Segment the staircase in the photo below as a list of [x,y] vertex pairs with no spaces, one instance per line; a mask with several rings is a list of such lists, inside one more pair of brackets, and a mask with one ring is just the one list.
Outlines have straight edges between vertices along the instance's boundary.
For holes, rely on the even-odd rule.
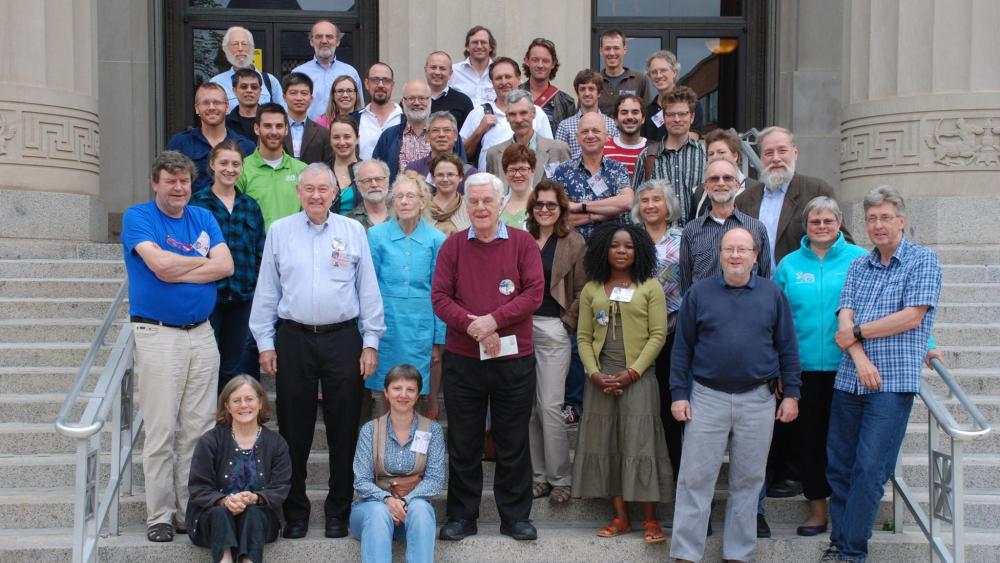
[[[0,562],[69,561],[73,516],[74,442],[55,433],[53,423],[64,397],[123,276],[119,245],[0,240]],[[945,285],[934,333],[956,378],[991,422],[1000,421],[1000,246],[939,246]],[[608,501],[576,500],[555,508],[545,498],[534,502],[532,517],[539,530],[538,542],[517,542],[499,534],[499,520],[490,490],[483,499],[480,533],[459,543],[438,542],[438,561],[665,561],[669,544],[643,545],[639,531],[613,540],[595,537],[594,532],[610,520],[611,508]],[[967,446],[966,488],[967,561],[982,562],[1000,560],[1000,431]],[[154,544],[145,540],[142,464],[137,455],[133,464],[136,494],[121,500],[122,535],[103,538],[99,552],[100,561],[168,561],[207,560],[207,551],[195,548],[182,535],[169,544]],[[325,451],[317,451],[311,456],[309,478],[313,520],[309,536],[301,540],[281,540],[265,549],[270,561],[360,560],[359,543],[351,539],[330,540],[322,537],[322,502],[327,475]],[[756,562],[818,561],[829,537],[799,538],[793,529],[807,516],[806,504],[800,499],[767,499],[766,503],[773,539],[760,540]],[[905,478],[927,504],[927,411],[918,398],[904,444]],[[898,562],[927,561],[928,545],[913,523],[904,534],[875,531],[871,544],[871,561]],[[705,561],[719,561],[724,502],[717,502],[713,519],[717,533],[710,540]],[[892,518],[891,494],[887,494],[879,511],[878,526]],[[320,422],[313,442],[325,448],[325,430]],[[434,500],[440,522],[444,517],[444,495]],[[668,522],[672,516],[672,504],[660,507],[661,518]],[[725,467],[716,498],[725,499]],[[486,463],[486,483],[492,478],[492,464]],[[273,393],[273,380],[265,377],[266,388]],[[402,549],[397,547],[396,560],[403,561]]]

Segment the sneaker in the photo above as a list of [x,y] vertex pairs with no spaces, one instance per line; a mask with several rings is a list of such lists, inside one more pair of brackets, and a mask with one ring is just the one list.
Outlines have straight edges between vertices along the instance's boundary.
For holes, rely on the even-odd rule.
[[839,551],[836,546],[831,543],[826,549],[823,553],[819,563],[828,563],[837,562],[839,559],[838,555]]
[[562,414],[564,419],[565,424],[570,425],[575,424],[579,422],[581,416],[578,408],[574,405],[570,404],[565,404],[562,410]]

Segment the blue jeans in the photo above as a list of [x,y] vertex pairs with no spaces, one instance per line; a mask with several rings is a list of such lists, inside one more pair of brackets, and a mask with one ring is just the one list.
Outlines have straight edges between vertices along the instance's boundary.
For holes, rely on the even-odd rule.
[[[259,380],[259,367],[256,353],[250,354],[249,346],[253,339],[250,333],[248,322],[252,305],[252,301],[236,302],[220,298],[209,318],[210,323],[214,331],[220,355],[220,363],[218,383],[218,390],[221,391],[228,381],[237,375],[246,373]],[[253,345],[254,353],[257,346]]]
[[826,474],[831,489],[830,506],[832,528],[830,541],[838,550],[842,560],[861,562],[867,559],[868,541],[871,536],[877,511],[884,492],[884,484],[892,474],[905,433],[914,398],[914,393],[893,393],[883,392],[864,395],[855,395],[834,389],[831,408],[827,446],[828,464]]
[[571,352],[570,365],[565,384],[565,396],[564,403],[575,406],[582,415],[582,410],[584,390],[585,383],[587,379],[583,365],[578,352],[577,337],[575,331],[570,334]]
[[436,519],[434,509],[428,501],[418,498],[409,503],[404,524],[398,526],[394,525],[388,509],[384,503],[376,501],[365,501],[357,503],[353,506],[350,517],[350,529],[353,536],[361,541],[361,563],[392,563],[392,541],[406,542],[406,562],[411,563],[433,563],[434,556]]

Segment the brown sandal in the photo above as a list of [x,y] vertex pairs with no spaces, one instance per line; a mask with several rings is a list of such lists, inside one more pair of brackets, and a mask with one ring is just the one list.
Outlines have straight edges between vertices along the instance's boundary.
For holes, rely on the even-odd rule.
[[552,490],[553,490],[553,486],[547,482],[534,482],[532,486],[532,494],[535,499],[544,497],[549,495]]
[[610,538],[626,534],[631,531],[627,523],[618,518],[614,518],[608,526],[598,531],[596,535],[600,537]]
[[549,499],[551,503],[560,504],[568,502],[571,497],[571,486],[554,486],[550,493]]
[[657,519],[643,521],[644,537],[644,542],[652,544],[655,543],[660,543],[666,541],[666,538],[662,531],[660,524]]

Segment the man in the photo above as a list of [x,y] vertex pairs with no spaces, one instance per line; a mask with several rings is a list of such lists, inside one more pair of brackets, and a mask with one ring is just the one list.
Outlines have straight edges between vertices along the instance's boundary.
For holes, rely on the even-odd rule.
[[[681,66],[674,53],[666,50],[658,50],[649,55],[646,61],[646,73],[656,90],[655,94],[646,108],[646,115],[641,134],[650,141],[661,142],[667,135],[663,110],[660,106],[660,99],[673,90],[677,86],[676,79],[679,74]],[[695,132],[702,127],[704,119],[701,104],[696,104],[691,131],[695,139],[700,138]]]
[[[373,157],[386,163],[389,169],[389,183],[393,183],[399,171],[406,170],[411,163],[428,157],[431,153],[431,143],[428,131],[431,99],[428,84],[421,80],[414,80],[406,83],[404,87],[402,106],[404,115],[399,124],[385,130],[380,137],[373,151]],[[450,148],[456,152],[464,159],[464,153],[461,143],[456,139]]]
[[645,150],[637,158],[632,184],[636,187],[641,183],[650,179],[667,179],[672,185],[681,205],[681,217],[678,223],[683,226],[690,218],[693,194],[702,180],[705,168],[706,155],[704,147],[690,136],[690,131],[698,96],[689,87],[679,86],[666,95],[661,101],[666,121],[667,137],[663,143],[649,141]]
[[370,159],[355,164],[355,170],[356,184],[362,197],[355,207],[345,215],[359,222],[366,230],[389,219],[389,212],[386,204],[390,183],[388,178],[389,172],[387,164],[383,161],[375,159]]
[[192,179],[198,174],[192,161],[177,151],[164,151],[153,163],[151,179],[154,200],[132,206],[124,213],[121,237],[129,282],[129,305],[135,341],[135,370],[137,377],[139,406],[145,418],[145,444],[142,455],[146,481],[147,539],[156,542],[171,541],[177,527],[183,528],[188,496],[187,482],[193,451],[198,438],[213,426],[220,358],[213,331],[208,321],[216,302],[216,281],[233,274],[233,261],[216,220],[208,210],[186,206],[192,194]]
[[259,102],[262,83],[260,76],[252,69],[240,69],[233,74],[233,87],[236,94],[238,105],[230,111],[226,118],[226,126],[255,144],[257,139],[253,126],[256,119],[256,115]]
[[305,73],[292,72],[285,77],[283,81],[286,102],[288,107],[289,131],[283,142],[284,151],[306,164],[317,162],[332,162],[333,155],[329,129],[313,121],[307,114],[313,99],[313,82]]
[[451,112],[457,123],[456,131],[461,128],[468,114],[473,108],[473,104],[469,96],[455,88],[450,87],[449,82],[452,76],[452,60],[448,53],[441,51],[436,51],[428,55],[424,68],[426,80],[430,88],[432,101],[431,108],[432,113],[443,111]]
[[393,70],[385,63],[375,63],[370,67],[364,84],[371,98],[371,102],[360,111],[358,120],[359,130],[359,154],[361,159],[370,159],[375,146],[381,135],[385,130],[400,123],[403,113],[400,106],[391,102],[391,96],[394,85]]
[[524,73],[528,76],[529,80],[521,84],[520,88],[530,92],[536,106],[541,107],[550,123],[551,130],[555,132],[562,121],[575,113],[575,102],[572,96],[558,89],[551,81],[555,78],[560,65],[558,59],[554,43],[548,39],[536,38],[529,45],[522,62]]
[[317,411],[317,385],[323,394],[322,408],[329,456],[329,490],[324,505],[326,537],[346,537],[353,490],[353,458],[356,444],[363,379],[375,373],[379,340],[385,332],[383,307],[365,231],[359,224],[329,211],[338,194],[332,171],[325,164],[313,163],[301,172],[296,189],[303,211],[277,221],[268,233],[249,324],[260,351],[259,359],[262,371],[276,377],[276,402],[279,431],[287,442],[292,468],[291,490],[284,504],[284,538],[304,538],[308,529],[310,501],[306,494],[306,476]]
[[547,139],[536,134],[533,128],[537,107],[532,101],[531,95],[527,90],[513,90],[506,95],[507,104],[506,117],[514,135],[508,140],[492,147],[487,152],[487,171],[499,177],[503,177],[502,156],[507,147],[515,143],[528,147],[535,152],[536,163],[531,186],[535,185],[545,177],[551,177],[560,163],[569,160],[569,147],[561,141]]
[[681,292],[686,292],[695,282],[718,274],[720,261],[717,253],[722,236],[731,229],[740,227],[752,233],[755,241],[756,274],[764,279],[771,276],[771,263],[766,229],[760,222],[737,209],[734,200],[739,184],[734,163],[720,158],[708,164],[704,188],[712,203],[710,212],[691,220],[685,227],[681,239],[679,259]]
[[[764,479],[768,450],[775,419],[788,422],[797,418],[801,367],[790,305],[778,285],[753,273],[758,248],[753,234],[739,226],[723,234],[718,248],[722,273],[698,282],[686,293],[678,316],[676,336],[671,358],[670,390],[672,415],[685,425],[670,554],[677,561],[699,561],[703,558],[712,499],[724,453],[729,446],[729,484],[722,554],[724,561],[751,561],[756,547],[756,501]],[[775,390],[782,397],[775,416]]]
[[255,129],[259,139],[258,148],[244,160],[242,172],[236,186],[241,191],[255,200],[259,205],[267,230],[274,221],[295,213],[301,210],[300,200],[297,196],[296,190],[298,175],[307,165],[286,153],[284,149],[284,141],[288,133],[288,120],[284,109],[276,104],[264,104],[259,108]]
[[570,201],[569,223],[585,238],[589,237],[598,223],[615,220],[628,221],[627,213],[632,207],[633,190],[630,186],[625,166],[604,156],[603,151],[608,135],[603,116],[597,113],[587,113],[579,121],[577,140],[582,149],[581,156],[560,164],[551,178],[564,186]]
[[536,540],[537,532],[529,520],[532,501],[528,425],[535,392],[535,363],[532,338],[531,316],[541,304],[544,288],[544,273],[536,243],[524,230],[508,229],[499,219],[504,184],[496,177],[483,172],[468,179],[465,198],[472,226],[449,237],[439,250],[432,288],[432,300],[435,313],[449,326],[443,362],[443,386],[448,409],[449,481],[447,499],[447,523],[439,530],[441,540],[459,540],[476,533],[482,489],[482,461],[485,424],[488,406],[496,445],[496,471],[493,488],[501,523],[499,532],[519,540]]
[[337,59],[335,53],[342,37],[336,24],[328,20],[323,19],[316,22],[312,27],[309,33],[309,42],[314,51],[314,58],[294,68],[292,72],[305,74],[311,79],[313,87],[312,99],[308,112],[308,117],[314,121],[324,114],[327,107],[332,86],[335,79],[345,75],[351,77],[354,81],[358,90],[359,103],[364,103],[362,91],[362,82],[356,69],[351,65]]
[[604,148],[605,156],[626,165],[630,180],[633,180],[636,160],[646,146],[648,140],[640,135],[644,118],[643,101],[637,96],[627,95],[619,98],[615,106],[616,122],[620,134],[610,137]]
[[603,86],[599,102],[601,112],[609,116],[613,116],[615,104],[620,96],[629,95],[635,95],[646,101],[651,99],[646,76],[642,73],[636,73],[624,66],[625,57],[628,52],[626,37],[622,31],[613,28],[601,34],[599,42],[603,66],[601,73]]
[[[436,156],[447,153],[457,154],[464,161],[464,149],[458,134],[458,125],[456,119],[452,113],[447,111],[435,111],[428,119],[429,123],[428,136],[430,144],[430,155],[411,162],[406,166],[406,170],[412,170],[426,177],[429,184],[434,185],[429,168],[430,161]],[[478,169],[463,161],[464,167],[463,177],[467,178],[473,174],[478,173]],[[459,186],[460,192],[464,193],[464,181]]]
[[224,140],[234,140],[238,142],[245,156],[254,151],[254,144],[226,126],[226,118],[228,111],[228,104],[224,90],[215,83],[203,83],[195,91],[195,112],[199,119],[199,126],[176,134],[167,142],[167,149],[180,152],[193,161],[196,167],[197,174],[192,176],[192,190],[196,192],[210,187],[209,161],[211,151],[216,145]]
[[477,24],[466,33],[464,54],[467,58],[459,63],[455,63],[452,68],[453,73],[450,80],[449,85],[467,95],[471,100],[474,107],[479,107],[483,104],[497,100],[497,95],[489,75],[497,49],[497,42],[489,29]]
[[[600,74],[590,69],[584,69],[577,73],[574,79],[573,85],[579,101],[579,108],[576,114],[565,119],[560,123],[555,135],[555,139],[565,142],[570,148],[570,158],[579,158],[581,149],[576,137],[579,121],[584,114],[593,112],[600,113],[598,102],[603,86],[603,82]],[[613,119],[601,113],[603,117],[610,136],[618,135],[618,129]]]
[[280,81],[274,75],[266,74],[266,78],[255,67],[253,63],[253,56],[255,48],[253,35],[246,28],[234,26],[228,29],[223,37],[221,45],[226,58],[230,65],[231,69],[213,76],[210,81],[220,85],[225,91],[229,107],[236,107],[238,100],[233,90],[232,75],[240,69],[252,69],[260,76],[264,86],[261,92],[259,103],[277,103],[285,108]]
[[831,487],[830,510],[832,524],[831,545],[826,555],[844,561],[865,561],[878,507],[883,494],[883,485],[891,474],[905,433],[915,394],[920,388],[920,376],[941,291],[942,274],[937,256],[930,249],[913,243],[905,235],[907,221],[904,199],[889,186],[879,186],[871,191],[863,201],[867,234],[875,247],[868,256],[857,259],[849,269],[840,298],[836,343],[844,351],[834,384],[829,426],[827,478]]

